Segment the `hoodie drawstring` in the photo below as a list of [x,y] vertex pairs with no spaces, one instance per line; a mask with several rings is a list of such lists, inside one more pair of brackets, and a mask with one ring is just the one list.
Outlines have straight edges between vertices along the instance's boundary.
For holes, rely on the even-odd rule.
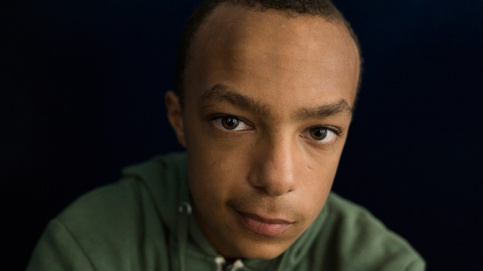
[[217,271],[236,271],[244,267],[243,261],[239,259],[237,260],[232,264],[226,264],[226,262],[224,258],[220,256],[219,256],[215,258],[215,262],[217,265]]
[[178,230],[177,234],[178,240],[178,253],[179,265],[180,271],[185,271],[185,254],[188,235],[189,216],[191,215],[192,211],[191,205],[187,202],[183,202],[178,208]]
[[235,261],[232,267],[231,271],[235,271],[244,267],[243,262],[239,259]]
[[219,256],[215,258],[215,262],[217,265],[217,271],[223,271],[223,266],[225,263],[225,259],[223,257]]

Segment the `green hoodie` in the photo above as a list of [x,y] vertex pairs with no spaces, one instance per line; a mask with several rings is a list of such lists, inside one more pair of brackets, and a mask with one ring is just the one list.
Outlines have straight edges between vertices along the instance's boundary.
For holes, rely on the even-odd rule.
[[359,270],[424,270],[425,266],[424,260],[411,247],[405,240],[388,230],[366,210],[336,195],[331,193],[322,211],[314,222],[288,250],[274,260],[241,259],[229,264],[217,253],[204,236],[191,213],[191,202],[187,179],[187,163],[185,154],[171,154],[163,157],[157,157],[145,163],[126,168],[123,172],[125,176],[120,182],[100,188],[81,197],[54,219],[49,224],[35,249],[27,270],[31,271],[82,270],[116,271],[129,270],[194,270],[198,271],[211,270]]

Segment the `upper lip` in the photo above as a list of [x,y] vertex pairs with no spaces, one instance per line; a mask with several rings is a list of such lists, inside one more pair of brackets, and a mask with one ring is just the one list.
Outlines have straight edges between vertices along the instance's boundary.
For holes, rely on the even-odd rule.
[[265,223],[270,224],[290,224],[294,223],[287,220],[279,218],[270,218],[268,217],[255,214],[238,211],[240,214]]

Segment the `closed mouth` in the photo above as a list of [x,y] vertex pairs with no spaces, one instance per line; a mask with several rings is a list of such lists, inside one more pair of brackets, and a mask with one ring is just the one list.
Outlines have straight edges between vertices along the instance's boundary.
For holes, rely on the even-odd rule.
[[241,218],[242,223],[250,230],[259,234],[270,236],[278,235],[289,229],[294,223],[284,219],[278,218],[271,218],[263,217],[258,215],[237,211],[237,212]]

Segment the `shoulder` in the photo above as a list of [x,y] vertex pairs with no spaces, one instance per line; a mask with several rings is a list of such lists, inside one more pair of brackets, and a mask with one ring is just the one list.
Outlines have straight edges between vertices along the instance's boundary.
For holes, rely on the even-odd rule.
[[384,224],[376,218],[366,209],[341,197],[334,193],[331,193],[324,208],[327,213],[326,220],[322,229],[321,229],[319,238],[324,242],[330,245],[337,252],[333,255],[337,260],[333,263],[339,266],[345,266],[339,270],[424,270],[425,263],[421,256],[416,252],[406,240],[384,226]]
[[80,197],[64,210],[57,218],[62,223],[67,227],[78,230],[94,228],[98,231],[105,228],[110,234],[115,228],[124,229],[132,229],[136,227],[142,227],[144,223],[152,223],[156,220],[161,221],[170,214],[163,215],[165,211],[172,209],[175,215],[176,207],[176,201],[180,183],[180,178],[183,178],[185,163],[185,154],[170,154],[163,156],[159,156],[144,162],[127,167],[122,171],[124,176],[120,181],[96,189]]
[[141,255],[136,251],[144,241],[141,235],[144,231],[143,226],[135,222],[141,217],[150,216],[140,207],[143,199],[142,192],[143,188],[133,179],[125,179],[120,182],[97,189],[79,198],[50,222],[37,244],[29,263],[27,270],[123,270],[133,262],[139,262]]
[[139,180],[132,178],[126,178],[117,183],[97,189],[81,197],[62,212],[48,227],[46,231],[50,233],[58,244],[64,247],[73,254],[80,250],[97,270],[124,270],[128,266],[140,266],[144,262],[152,260],[145,257],[140,249],[152,250],[162,255],[161,251],[166,243],[164,226],[150,198],[150,193]]
[[185,154],[169,154],[164,156],[159,156],[142,163],[127,167],[123,171],[124,177],[118,182],[94,190],[80,197],[61,213],[56,219],[67,228],[79,235],[86,237],[96,235],[98,239],[112,238],[114,241],[124,237],[128,238],[137,231],[144,232],[146,227],[153,228],[153,224],[160,228],[164,225],[172,222],[166,220],[176,215],[176,202],[181,178],[184,173],[182,169],[185,165]]
[[[118,182],[94,190],[80,197],[57,216],[48,226],[37,246],[31,261],[39,264],[45,262],[46,256],[58,254],[58,248],[62,247],[63,258],[57,260],[70,262],[73,254],[77,257],[85,257],[87,261],[98,270],[124,270],[127,266],[131,271],[133,266],[142,266],[147,263],[155,263],[163,266],[169,258],[167,252],[167,230],[173,217],[169,212],[176,213],[176,200],[179,178],[181,169],[184,165],[182,154],[173,154],[153,159],[127,168],[123,171],[124,177]],[[54,261],[50,261],[46,265],[52,265]]]
[[123,179],[116,183],[104,186],[96,189],[80,197],[58,215],[56,219],[71,231],[78,235],[82,235],[89,236],[86,231],[93,231],[97,233],[105,232],[111,232],[116,228],[121,229],[129,226],[136,217],[149,210],[144,202],[146,198],[149,198],[149,192],[143,184],[138,180],[131,177]]

